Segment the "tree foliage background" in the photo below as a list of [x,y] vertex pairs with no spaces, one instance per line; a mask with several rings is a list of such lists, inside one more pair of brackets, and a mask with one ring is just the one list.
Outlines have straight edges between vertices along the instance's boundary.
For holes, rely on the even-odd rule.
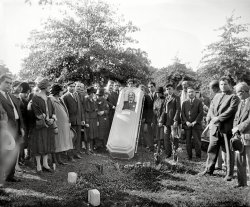
[[78,80],[88,83],[102,79],[116,79],[123,82],[129,78],[136,78],[146,81],[149,77],[149,71],[150,61],[148,60],[147,53],[139,49],[127,47],[128,45],[137,42],[130,35],[139,29],[130,22],[126,22],[122,16],[118,15],[116,9],[104,1],[89,0],[75,1],[64,0],[59,2],[56,6],[60,8],[61,18],[50,18],[44,23],[42,31],[34,30],[31,34],[27,44],[25,46],[30,52],[28,57],[24,59],[20,76],[26,79],[34,79],[39,75],[44,75],[48,76],[52,79],[56,79],[64,81],[71,80]]
[[216,30],[220,32],[218,41],[208,45],[204,52],[198,72],[198,76],[203,84],[203,88],[207,87],[208,84],[211,80],[216,79],[218,80],[220,77],[225,75],[231,78],[233,85],[240,81],[244,81],[250,84],[250,39],[245,34],[248,30],[249,24],[243,24],[238,21],[241,17],[235,17],[233,13],[226,21],[225,25]]
[[177,57],[175,57],[173,64],[169,65],[168,66],[155,71],[152,76],[154,81],[155,81],[158,86],[166,86],[166,84],[171,83],[173,84],[175,88],[180,89],[179,87],[181,82],[185,80],[192,82],[195,88],[197,89],[200,87],[200,83],[201,82],[197,81],[196,72],[194,71],[190,68],[185,65],[187,64],[182,63],[180,59]]
[[0,76],[4,74],[11,74],[11,73],[8,67],[1,61],[0,62]]

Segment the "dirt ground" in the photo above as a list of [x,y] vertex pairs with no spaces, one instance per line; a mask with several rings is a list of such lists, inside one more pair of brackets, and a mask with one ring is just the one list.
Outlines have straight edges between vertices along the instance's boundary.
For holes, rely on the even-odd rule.
[[[192,207],[201,206],[222,206],[226,207],[231,206],[250,206],[250,188],[233,188],[238,184],[236,179],[230,182],[222,181],[226,170],[215,171],[215,175],[211,177],[201,177],[197,176],[198,172],[204,170],[206,153],[203,153],[201,160],[196,160],[190,161],[186,159],[185,145],[181,145],[183,151],[179,153],[179,159],[178,163],[174,163],[171,158],[164,161],[160,170],[155,169],[154,163],[153,154],[140,147],[135,157],[131,161],[117,160],[113,159],[105,152],[92,155],[86,155],[75,163],[64,166],[58,166],[54,173],[43,173],[40,177],[36,174],[34,166],[25,167],[25,173],[17,175],[23,180],[19,183],[6,183],[3,190],[0,193],[0,206],[68,206],[89,206],[88,202],[88,189],[99,189],[101,196],[101,206],[105,206],[109,207],[114,206],[124,207],[133,206],[162,206],[166,207],[171,206],[188,206]],[[68,172],[74,172],[78,173],[78,177],[77,184],[71,185],[67,183],[67,178]],[[151,167],[134,167],[133,165],[139,162],[151,162]],[[101,165],[103,165],[103,173],[99,170]]]

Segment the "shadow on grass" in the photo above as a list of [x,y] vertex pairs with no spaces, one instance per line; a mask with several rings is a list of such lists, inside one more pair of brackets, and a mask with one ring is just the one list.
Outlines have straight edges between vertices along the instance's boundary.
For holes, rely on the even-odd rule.
[[130,181],[133,182],[137,187],[136,191],[137,190],[143,189],[148,191],[155,192],[159,191],[162,189],[163,185],[158,182],[164,179],[175,181],[185,181],[185,179],[175,176],[172,175],[168,173],[157,170],[153,168],[148,167],[146,168],[140,168],[133,170],[135,171],[131,173],[131,176],[134,178]]
[[10,206],[12,202],[11,201],[10,196],[9,198],[9,193],[5,192],[4,190],[0,188],[0,206],[5,206],[9,205]]
[[187,192],[191,193],[195,191],[195,190],[186,186],[178,185],[164,185],[164,189],[177,191],[182,192]]
[[186,166],[180,163],[174,164],[172,164],[168,162],[164,162],[164,168],[162,169],[170,170],[172,172],[184,174],[188,174],[195,175],[199,173],[199,171],[195,170],[192,168],[188,166]]

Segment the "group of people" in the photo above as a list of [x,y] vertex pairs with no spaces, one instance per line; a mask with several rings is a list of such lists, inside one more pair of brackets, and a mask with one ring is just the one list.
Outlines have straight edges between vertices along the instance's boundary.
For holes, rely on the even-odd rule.
[[[77,159],[81,159],[84,153],[90,154],[97,150],[105,150],[115,111],[121,87],[120,83],[110,80],[104,88],[97,84],[86,88],[83,83],[70,81],[64,84],[52,83],[47,78],[41,78],[31,83],[13,83],[13,79],[7,75],[1,75],[0,80],[0,131],[9,130],[19,149],[14,151],[14,159],[7,172],[0,172],[0,178],[5,173],[6,181],[14,182],[21,181],[13,176],[25,159],[35,158],[37,174],[54,171],[56,164],[62,165],[66,164],[61,157],[62,153],[67,157],[68,161],[73,162]],[[174,151],[176,142],[179,138],[186,140],[187,157],[189,161],[193,159],[192,147],[194,143],[196,159],[201,159],[201,137],[204,126],[203,121],[205,116],[209,129],[210,136],[206,169],[201,175],[213,175],[221,146],[226,155],[227,174],[225,180],[233,180],[234,154],[233,147],[238,145],[232,141],[233,135],[240,134],[244,142],[243,150],[237,153],[237,159],[239,186],[247,186],[246,162],[249,167],[249,151],[250,139],[248,133],[250,129],[250,117],[249,88],[246,83],[238,83],[234,94],[228,77],[223,77],[218,81],[211,82],[210,87],[215,94],[210,103],[209,99],[202,96],[197,96],[195,89],[189,81],[182,81],[182,91],[176,92],[173,83],[167,83],[165,88],[157,87],[155,83],[151,81],[146,85],[137,85],[133,79],[127,80],[127,87],[139,87],[144,93],[144,101],[142,115],[140,139],[144,146],[152,153],[155,149],[154,144],[157,143],[157,152],[163,147],[166,159],[171,157]],[[134,95],[132,92],[123,108],[134,111],[136,104]],[[52,168],[47,160],[50,155],[52,162]],[[0,165],[5,162],[1,156]]]
[[[6,156],[0,156],[1,176],[9,182],[17,182],[21,180],[15,177],[15,171],[21,171],[20,165],[26,164],[25,160],[34,159],[36,164],[36,170],[38,174],[45,172],[53,172],[57,164],[62,165],[66,164],[60,155],[64,154],[69,162],[76,162],[75,159],[81,159],[83,153],[90,154],[95,150],[101,149],[105,149],[119,93],[120,84],[118,82],[110,81],[105,89],[96,84],[87,88],[81,82],[68,82],[64,85],[57,83],[51,83],[47,78],[41,78],[34,82],[30,83],[22,82],[14,82],[11,76],[5,75],[0,76],[0,112],[1,154],[5,152],[4,147],[4,139],[10,131],[9,138],[13,138],[16,146],[14,150],[5,155],[9,157],[12,153],[12,162],[6,163]],[[4,168],[4,164],[8,164],[8,170]],[[48,161],[51,156],[52,166]]]

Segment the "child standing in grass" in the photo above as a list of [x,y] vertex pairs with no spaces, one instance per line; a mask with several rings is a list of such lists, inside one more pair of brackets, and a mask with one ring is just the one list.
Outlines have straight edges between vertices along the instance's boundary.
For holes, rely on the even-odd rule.
[[101,147],[105,147],[108,139],[109,133],[109,106],[108,102],[104,97],[104,91],[103,89],[99,89],[96,94],[98,97],[97,101],[98,113],[97,111],[98,116],[99,128],[98,126],[99,131],[99,135],[98,140],[96,143],[96,145]]
[[88,89],[87,87],[87,92],[88,96],[86,98],[85,112],[86,118],[86,122],[85,126],[87,139],[87,153],[93,153],[93,150],[94,142],[98,137],[98,119],[97,115],[98,109],[96,101],[94,99],[95,90],[94,87],[89,87]]

